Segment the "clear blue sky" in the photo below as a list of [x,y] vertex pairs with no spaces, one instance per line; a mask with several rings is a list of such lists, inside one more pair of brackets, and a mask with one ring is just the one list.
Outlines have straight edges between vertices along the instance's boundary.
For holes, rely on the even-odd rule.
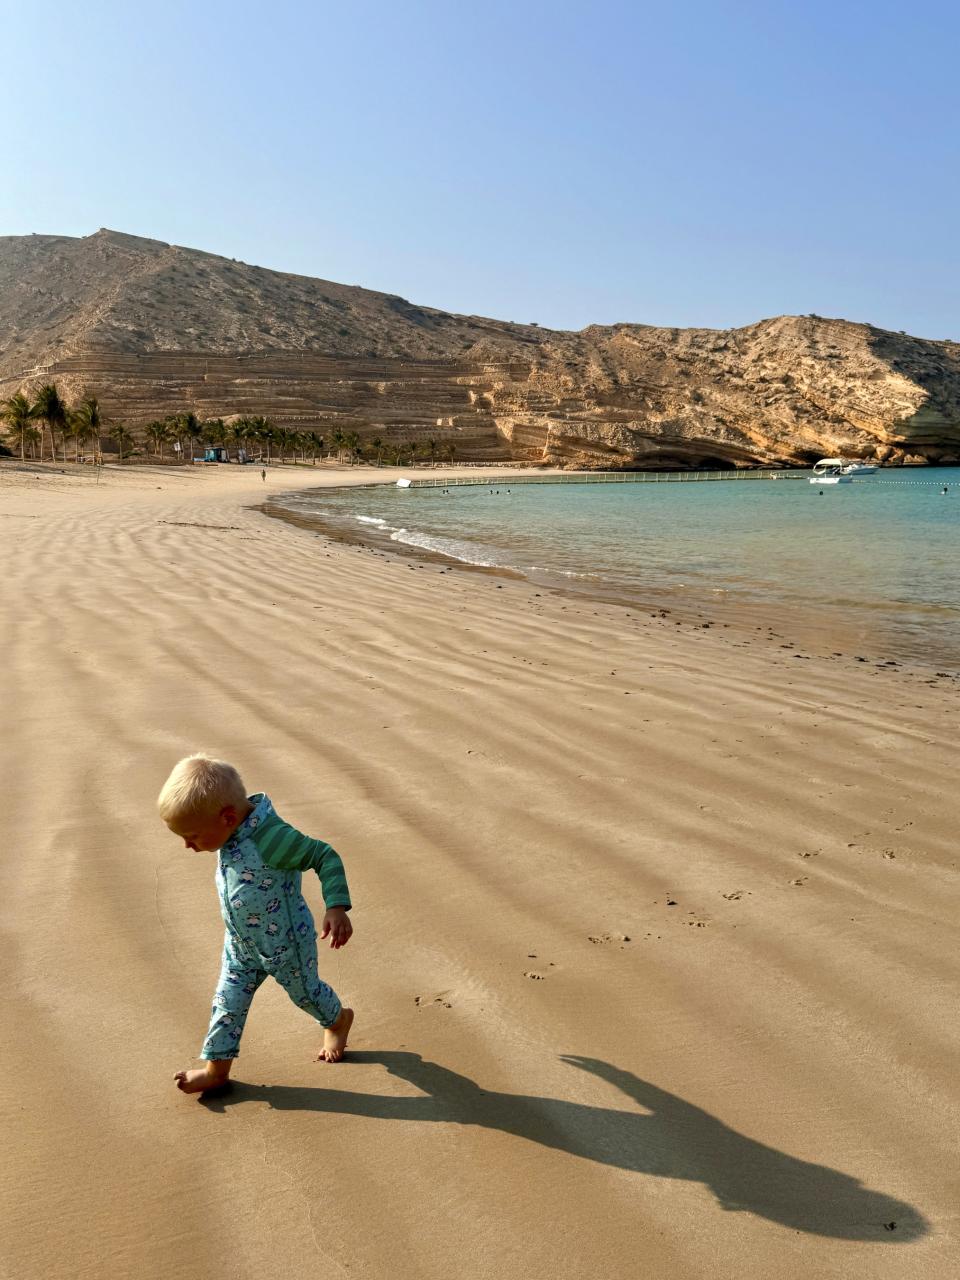
[[88,234],[103,226],[208,250],[257,264],[375,288],[451,310],[567,328],[620,321],[726,327],[781,313],[819,312],[934,337],[960,338],[959,10],[955,4],[872,0],[677,0],[673,3],[391,0],[350,3],[90,0],[0,0],[4,133],[0,234]]

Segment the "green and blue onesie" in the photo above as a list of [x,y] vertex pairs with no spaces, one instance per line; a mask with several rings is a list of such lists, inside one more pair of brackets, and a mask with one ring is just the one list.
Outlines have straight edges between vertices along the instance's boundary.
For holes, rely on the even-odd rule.
[[325,1028],[336,1022],[342,1006],[337,994],[317,976],[317,930],[301,891],[301,872],[312,869],[319,875],[325,906],[351,908],[349,893],[341,858],[328,844],[305,836],[277,816],[266,794],[250,796],[254,808],[219,851],[216,879],[225,929],[221,971],[213,1005],[211,1022],[200,1056],[206,1060],[236,1059],[240,1039],[254,994],[269,974],[277,980],[297,1006],[311,1014]]

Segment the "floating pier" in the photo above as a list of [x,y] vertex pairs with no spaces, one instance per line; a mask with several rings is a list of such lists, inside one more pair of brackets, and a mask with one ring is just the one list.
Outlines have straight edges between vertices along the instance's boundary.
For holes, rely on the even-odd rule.
[[715,470],[672,472],[639,471],[633,472],[585,472],[529,475],[477,476],[448,478],[444,479],[432,477],[403,478],[397,481],[398,487],[415,488],[473,486],[487,487],[530,484],[688,483],[705,481],[807,479],[811,472],[801,469],[777,470],[758,470]]

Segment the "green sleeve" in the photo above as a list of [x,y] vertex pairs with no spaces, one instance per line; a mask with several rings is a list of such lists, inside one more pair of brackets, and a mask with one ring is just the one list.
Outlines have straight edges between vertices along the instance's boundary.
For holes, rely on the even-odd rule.
[[325,905],[328,909],[334,907],[349,909],[352,905],[342,861],[334,849],[327,843],[306,836],[273,814],[251,836],[264,863],[274,869],[299,871],[314,870],[319,875]]

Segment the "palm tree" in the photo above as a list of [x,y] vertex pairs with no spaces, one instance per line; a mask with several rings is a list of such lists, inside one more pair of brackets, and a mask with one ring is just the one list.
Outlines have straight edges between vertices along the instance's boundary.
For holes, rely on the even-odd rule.
[[312,450],[312,460],[314,467],[316,464],[317,456],[318,452],[322,456],[324,445],[324,439],[315,431],[308,432],[308,437]]
[[268,461],[270,458],[272,449],[279,444],[278,430],[274,423],[266,418],[262,419],[263,424],[261,429],[268,448]]
[[105,421],[97,397],[87,397],[80,407],[87,418],[94,433],[95,460],[102,465],[103,458],[102,451],[102,437]]
[[291,433],[288,428],[278,427],[271,428],[273,439],[277,445],[280,453],[280,458],[281,466],[285,461],[285,453],[291,442]]
[[132,446],[134,442],[134,438],[127,428],[123,423],[117,423],[109,428],[108,434],[118,446],[119,452],[119,460],[122,465],[124,446],[127,445]]
[[[39,389],[33,409],[33,415],[50,429],[52,459],[55,460],[55,433],[64,431],[67,425],[67,407],[55,384],[46,384]],[[40,448],[40,460],[43,461],[43,451],[44,435],[41,427]]]
[[96,397],[87,397],[75,412],[70,415],[69,429],[76,442],[77,456],[78,462],[80,446],[88,439],[93,438],[95,442],[95,458],[100,459],[100,436],[103,426],[102,414]]
[[421,455],[425,457],[429,454],[431,442],[421,440],[416,442],[413,450],[415,458],[417,454]]
[[230,424],[227,430],[229,438],[235,446],[239,455],[242,449],[245,453],[248,435],[249,421],[246,417],[240,417]]
[[377,456],[377,467],[381,465],[382,456],[384,448],[384,441],[378,436],[371,441],[371,446],[376,450]]
[[267,462],[270,462],[270,449],[269,422],[262,416],[254,416],[248,420],[248,436],[256,441],[258,446],[258,460],[263,462],[264,446],[267,451]]
[[261,424],[265,421],[261,417],[248,417],[247,422],[247,440],[255,440],[257,449],[257,462],[264,462],[264,446],[267,442],[264,438],[264,429]]
[[259,425],[260,419],[257,417],[249,417],[244,419],[245,427],[244,425],[245,437],[249,448],[256,446],[257,452],[257,461],[263,461],[263,441],[261,431]]
[[345,435],[345,443],[351,458],[351,465],[357,461],[359,454],[360,439],[357,431],[351,431]]
[[37,432],[34,426],[35,414],[24,392],[18,392],[0,405],[0,420],[6,424],[7,431],[12,437],[15,444],[19,444],[21,461],[25,459],[25,449],[27,442],[31,442],[31,432]]
[[164,420],[167,430],[166,439],[173,442],[176,455],[178,459],[182,459],[184,450],[183,443],[185,437],[184,424],[184,414],[168,415]]
[[163,444],[170,439],[170,430],[168,422],[164,421],[154,421],[147,425],[147,433],[154,445],[154,452],[162,462],[163,456]]
[[337,454],[338,462],[342,461],[342,455],[345,438],[343,430],[338,425],[332,433],[332,440],[337,449]]
[[31,426],[27,431],[27,442],[30,447],[31,460],[36,460],[37,456],[37,446],[41,439],[41,431],[37,427]]
[[204,421],[202,425],[202,436],[208,442],[215,445],[226,445],[227,429],[222,419],[218,418]]
[[90,437],[90,428],[78,411],[69,410],[67,421],[63,431],[64,439],[68,437],[73,439],[75,446],[75,462],[79,464],[81,445]]
[[201,440],[203,433],[203,428],[195,413],[191,411],[181,415],[181,424],[182,434],[186,439],[189,445],[190,459],[191,465],[194,461],[194,452],[196,444]]
[[260,447],[260,460],[263,460],[263,449],[265,445],[267,454],[266,460],[269,465],[271,458],[271,445],[275,442],[274,428],[268,419],[262,416],[256,416],[248,420],[247,431],[249,436],[257,440]]

